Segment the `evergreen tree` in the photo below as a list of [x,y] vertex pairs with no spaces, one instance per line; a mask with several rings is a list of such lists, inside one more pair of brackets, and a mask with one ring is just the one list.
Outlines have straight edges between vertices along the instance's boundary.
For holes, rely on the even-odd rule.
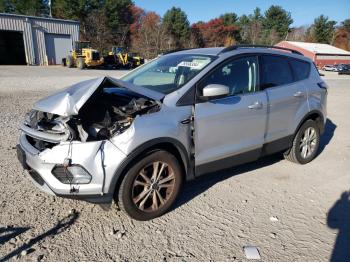
[[14,13],[15,11],[13,4],[10,0],[0,0],[0,12],[5,13]]
[[279,41],[283,39],[287,36],[290,26],[293,22],[293,20],[290,13],[286,11],[281,7],[272,5],[265,13],[265,17],[262,21],[265,40],[268,44],[274,44]]
[[226,13],[222,15],[219,18],[223,20],[224,25],[227,26],[237,25],[238,19],[238,18],[237,14],[233,13]]
[[47,16],[48,14],[48,9],[47,0],[0,0],[0,12],[11,13],[26,15],[37,16]]
[[315,19],[311,29],[315,39],[317,43],[324,43],[328,44],[332,42],[333,34],[334,34],[335,26],[336,22],[328,20],[328,17],[324,16],[325,15],[321,15]]
[[347,19],[343,21],[342,20],[341,25],[342,27],[349,32],[350,32],[350,19]]
[[54,18],[60,18],[65,19],[78,20],[82,23],[84,23],[88,15],[94,10],[101,7],[102,5],[102,1],[94,0],[53,0],[52,3],[52,13]]
[[[238,17],[236,13],[230,12],[232,13],[226,13],[220,16],[219,19],[222,19],[223,23],[223,25],[227,27],[228,26],[235,26],[237,29],[239,26]],[[233,33],[234,42],[236,43],[238,42],[242,42],[242,38],[240,32],[240,30],[235,30]]]
[[[98,38],[96,29],[99,28],[101,34],[105,36],[103,48],[105,49],[114,45],[121,46],[125,46],[129,44],[129,30],[130,26],[133,21],[131,10],[132,2],[131,0],[55,0],[52,7],[53,17],[58,18],[77,20],[80,21],[80,29],[83,39],[93,40],[91,41],[97,44]],[[102,24],[98,24],[100,20]]]
[[187,18],[187,16],[184,11],[183,11],[179,8],[173,7],[164,14],[163,21],[164,25],[167,31],[172,37],[176,48],[184,47],[189,40],[190,30],[189,22]]
[[115,37],[113,41],[113,45],[124,46],[128,46],[130,39],[129,34],[129,30],[130,26],[133,22],[133,20],[131,8],[132,4],[133,4],[131,0],[105,0],[104,9],[105,15],[107,19],[107,23],[112,33]]

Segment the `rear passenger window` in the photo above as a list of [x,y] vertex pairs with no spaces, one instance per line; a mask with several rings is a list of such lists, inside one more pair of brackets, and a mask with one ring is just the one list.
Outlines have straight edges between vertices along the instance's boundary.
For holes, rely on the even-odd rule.
[[308,78],[310,71],[310,65],[308,62],[304,62],[299,60],[294,59],[290,59],[290,63],[292,67],[295,79],[297,81],[303,80]]
[[263,56],[262,80],[261,88],[263,89],[267,88],[272,87],[288,84],[293,82],[293,76],[287,58],[276,56]]

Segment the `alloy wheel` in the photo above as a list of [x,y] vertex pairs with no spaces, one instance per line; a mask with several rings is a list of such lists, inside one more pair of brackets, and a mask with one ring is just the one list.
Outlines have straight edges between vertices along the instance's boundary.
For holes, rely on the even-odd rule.
[[315,128],[311,127],[308,127],[304,132],[301,138],[300,143],[300,149],[301,157],[305,159],[309,158],[314,152],[316,148],[317,144],[317,134]]
[[157,210],[163,206],[168,201],[172,194],[174,190],[175,182],[175,176],[174,171],[171,166],[164,162],[160,161],[156,161],[147,165],[140,170],[133,183],[132,192],[132,200],[138,209],[145,212],[153,212]]

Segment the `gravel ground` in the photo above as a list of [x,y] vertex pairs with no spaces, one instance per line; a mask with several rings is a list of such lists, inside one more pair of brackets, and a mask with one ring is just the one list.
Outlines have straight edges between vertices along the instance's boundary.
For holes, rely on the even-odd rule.
[[28,261],[246,261],[242,246],[253,245],[259,249],[262,261],[327,261],[339,254],[345,262],[350,260],[350,200],[347,194],[350,188],[350,122],[348,114],[350,102],[350,77],[327,73],[325,77],[330,87],[328,99],[328,119],[326,132],[322,138],[319,156],[310,164],[302,166],[290,163],[278,155],[222,172],[203,177],[186,185],[174,209],[158,219],[147,222],[134,221],[115,209],[105,211],[96,205],[50,196],[37,190],[26,176],[16,158],[15,146],[18,138],[18,127],[24,115],[35,101],[57,89],[81,80],[103,75],[119,76],[126,72],[118,71],[88,70],[82,71],[57,67],[0,67],[0,221],[0,261],[10,259]]

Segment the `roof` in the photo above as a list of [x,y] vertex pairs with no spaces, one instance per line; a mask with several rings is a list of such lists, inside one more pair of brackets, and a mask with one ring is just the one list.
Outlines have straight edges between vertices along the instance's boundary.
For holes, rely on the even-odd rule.
[[327,44],[313,43],[306,42],[286,41],[281,42],[283,43],[287,43],[306,50],[315,54],[322,54],[341,55],[350,55],[350,52]]
[[21,18],[40,19],[38,20],[49,20],[54,22],[57,21],[62,22],[73,23],[80,24],[80,22],[78,21],[72,20],[60,19],[48,17],[43,17],[31,16],[15,14],[5,13],[0,13],[0,16],[14,17]]

